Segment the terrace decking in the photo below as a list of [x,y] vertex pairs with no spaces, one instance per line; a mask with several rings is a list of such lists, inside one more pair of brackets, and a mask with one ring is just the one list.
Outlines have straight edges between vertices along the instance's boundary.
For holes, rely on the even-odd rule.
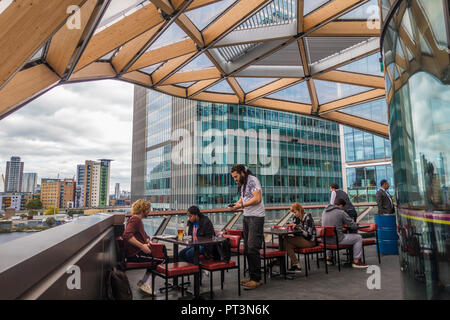
[[[382,263],[379,265],[375,247],[366,247],[366,264],[381,266],[381,290],[367,288],[367,281],[371,274],[367,273],[367,269],[356,269],[344,266],[339,273],[337,266],[329,266],[329,271],[327,275],[322,261],[318,270],[315,261],[311,261],[311,271],[306,278],[303,270],[302,274],[296,274],[293,280],[275,279],[268,278],[267,283],[256,289],[248,291],[243,290],[240,298],[237,293],[237,270],[233,270],[225,274],[224,290],[220,290],[220,273],[214,274],[214,300],[231,300],[235,299],[252,300],[333,300],[337,299],[350,300],[364,300],[368,299],[381,300],[404,300],[401,283],[401,272],[399,267],[398,256],[382,256]],[[129,270],[127,273],[135,300],[151,300],[151,296],[142,293],[137,286],[137,282],[142,278],[145,270]],[[203,277],[202,293],[209,291],[209,278]],[[181,292],[171,291],[168,299],[176,299],[181,296]],[[157,277],[155,290],[164,286],[162,279]],[[165,299],[164,294],[158,293],[156,300]],[[209,298],[208,294],[201,297]],[[302,269],[304,263],[302,258]],[[274,271],[278,271],[277,266]]]

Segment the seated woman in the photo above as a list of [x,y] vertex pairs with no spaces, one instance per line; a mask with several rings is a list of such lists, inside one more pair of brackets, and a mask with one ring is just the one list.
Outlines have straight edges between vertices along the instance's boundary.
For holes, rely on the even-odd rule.
[[[187,214],[188,216],[188,235],[192,236],[212,238],[215,234],[213,225],[210,219],[206,216],[202,214],[197,206],[191,206],[188,210]],[[194,263],[194,247],[187,247],[180,251],[178,256],[180,261],[185,261],[190,263]],[[208,257],[213,257],[214,253],[214,245],[207,245],[205,246],[199,246],[200,253]]]
[[[142,200],[138,200],[132,204],[132,216],[127,223],[123,236],[125,244],[125,254],[127,262],[153,262],[153,259],[149,245],[150,241],[150,238],[145,231],[142,219],[147,217],[149,215],[151,204],[149,201]],[[143,291],[149,294],[152,293],[150,273],[148,269],[142,280],[138,281],[138,287]]]
[[316,246],[316,233],[314,221],[311,214],[306,214],[302,206],[298,203],[293,203],[290,210],[294,213],[294,222],[292,225],[296,232],[293,237],[285,237],[284,246],[291,261],[292,266],[288,271],[295,272],[301,272],[301,267],[294,250],[296,248],[310,248]]

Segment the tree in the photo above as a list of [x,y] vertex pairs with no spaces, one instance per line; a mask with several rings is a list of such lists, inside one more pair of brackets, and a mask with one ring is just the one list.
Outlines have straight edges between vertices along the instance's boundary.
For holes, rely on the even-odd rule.
[[45,215],[51,215],[58,214],[59,212],[59,208],[57,208],[53,206],[49,206],[47,210],[45,211]]
[[29,210],[38,209],[42,209],[42,202],[40,200],[35,198],[36,199],[30,199],[32,200],[28,201],[25,207]]
[[56,223],[56,222],[55,218],[51,217],[50,217],[45,220],[45,221],[47,225],[51,227],[55,225]]
[[26,214],[22,214],[20,215],[21,219],[23,219],[27,218],[27,215]]
[[32,217],[31,218],[35,216],[36,215],[38,215],[38,211],[34,210],[30,210],[28,213],[28,217]]

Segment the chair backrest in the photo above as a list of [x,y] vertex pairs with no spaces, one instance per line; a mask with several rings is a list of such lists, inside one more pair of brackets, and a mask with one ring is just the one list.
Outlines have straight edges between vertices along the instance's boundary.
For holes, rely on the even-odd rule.
[[335,234],[335,227],[333,226],[326,226],[321,228],[324,228],[324,231],[323,236],[326,237],[331,237],[335,236],[336,232]]
[[240,236],[238,235],[234,235],[224,234],[223,237],[226,238],[230,239],[230,242],[231,248],[239,248],[240,242]]
[[276,229],[283,229],[284,227],[280,225],[274,225],[273,228]]
[[315,227],[316,231],[316,238],[322,238],[324,234],[324,229],[325,231],[324,227],[317,226]]
[[162,244],[150,243],[149,246],[151,250],[153,258],[158,259],[165,259],[167,254],[165,251],[165,246]]
[[240,236],[238,237],[243,238],[243,230],[234,230],[227,228],[226,230],[226,234],[231,235]]
[[359,223],[360,226],[370,226],[367,228],[359,229],[359,231],[364,232],[375,232],[377,229],[377,224],[375,223]]

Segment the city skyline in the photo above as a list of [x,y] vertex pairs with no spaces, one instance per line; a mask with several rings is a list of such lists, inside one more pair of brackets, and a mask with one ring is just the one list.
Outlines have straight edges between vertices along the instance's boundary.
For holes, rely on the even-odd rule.
[[[133,97],[133,86],[125,83],[106,80],[97,82],[80,84],[72,84],[57,88],[37,99],[5,119],[1,120],[0,137],[0,172],[5,175],[6,163],[13,156],[19,156],[24,163],[24,172],[38,172],[38,184],[41,178],[57,178],[59,172],[60,178],[72,178],[76,173],[77,165],[88,159],[95,160],[103,158],[115,159],[111,169],[110,190],[114,190],[115,183],[120,183],[123,190],[130,190],[131,164],[131,141]],[[3,182],[0,178],[0,190],[4,190]],[[51,150],[55,150],[51,154],[53,160],[48,159]]]

